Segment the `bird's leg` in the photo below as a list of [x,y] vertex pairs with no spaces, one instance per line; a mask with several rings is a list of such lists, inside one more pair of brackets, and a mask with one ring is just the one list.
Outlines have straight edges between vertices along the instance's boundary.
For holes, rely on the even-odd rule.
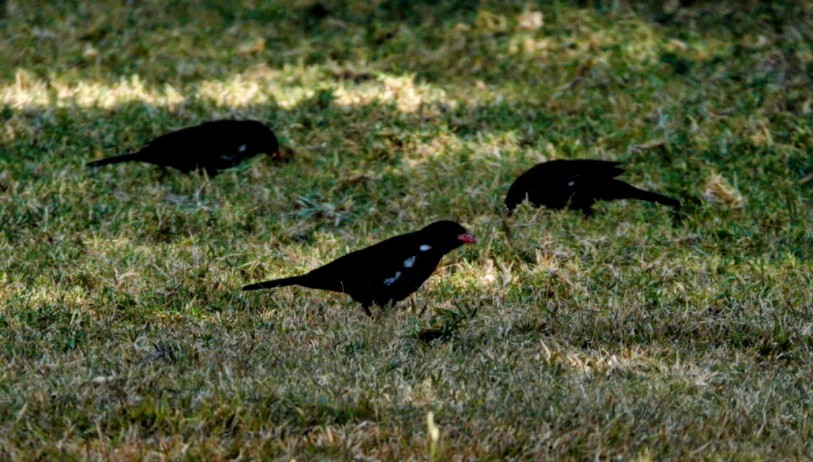
[[373,317],[371,310],[370,310],[368,305],[362,305],[362,307],[366,315],[371,318]]
[[681,226],[686,215],[682,210],[676,208],[671,210],[671,221],[673,227],[677,227]]
[[197,189],[194,195],[196,204],[198,207],[202,206],[201,197],[200,199],[201,194],[208,184],[209,184],[208,178],[207,176],[205,180],[202,184],[201,187]]
[[416,295],[414,293],[409,296],[408,306],[409,304],[409,311],[415,312],[416,311],[417,305]]
[[425,303],[418,314],[418,318],[423,317],[423,316],[426,312],[428,307],[428,303]]
[[507,239],[511,242],[512,237],[512,233],[511,226],[509,222],[509,214],[502,214],[501,217],[502,225],[502,229],[505,234]]

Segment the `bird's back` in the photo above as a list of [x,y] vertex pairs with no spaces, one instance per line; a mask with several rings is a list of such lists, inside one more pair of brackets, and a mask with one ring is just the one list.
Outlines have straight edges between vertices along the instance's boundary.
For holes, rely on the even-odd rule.
[[409,233],[388,239],[366,248],[352,252],[308,273],[306,277],[307,282],[300,284],[308,287],[345,293],[364,306],[381,305],[402,300],[418,289],[427,278],[432,274],[442,258],[443,253],[430,251],[421,252],[419,243],[415,239],[416,233]]
[[624,172],[620,162],[588,159],[577,159],[573,160],[555,160],[543,163],[536,166],[525,173],[536,177],[537,180],[556,181],[562,181],[566,178],[578,176],[597,178],[613,178],[619,176]]
[[142,148],[138,154],[143,161],[172,167],[185,172],[189,172],[201,168],[206,168],[210,173],[232,167],[249,154],[242,156],[236,150],[237,146],[245,136],[245,132],[250,128],[245,121],[229,120],[219,120],[185,128],[156,137]]
[[599,184],[610,180],[623,173],[620,162],[598,160],[581,159],[577,160],[554,160],[538,164],[519,176],[511,186],[506,197],[505,204],[509,211],[513,209],[527,198],[536,206],[544,206],[557,209],[567,206],[575,194],[583,192],[593,184]]

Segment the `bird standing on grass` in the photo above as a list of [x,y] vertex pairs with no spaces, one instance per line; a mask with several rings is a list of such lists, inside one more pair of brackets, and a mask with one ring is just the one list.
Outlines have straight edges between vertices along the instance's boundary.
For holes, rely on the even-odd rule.
[[393,237],[374,245],[351,253],[303,275],[246,285],[242,290],[253,290],[298,285],[304,287],[346,293],[362,305],[366,313],[370,315],[369,306],[385,306],[394,304],[415,292],[434,271],[444,255],[466,243],[476,243],[476,239],[459,224],[452,221],[438,221],[414,232]]
[[679,210],[681,205],[679,201],[657,193],[637,188],[616,178],[624,172],[620,162],[596,160],[553,160],[536,165],[518,177],[511,186],[505,199],[505,205],[509,214],[521,203],[527,199],[534,205],[557,209],[567,208],[581,211],[588,216],[593,214],[592,207],[595,202],[601,200],[636,199],[664,204]]
[[149,163],[164,167],[172,167],[186,173],[196,170],[203,170],[211,177],[260,153],[268,154],[276,161],[283,161],[277,139],[273,131],[260,122],[251,120],[219,120],[204,123],[196,126],[189,127],[160,136],[149,142],[137,152],[112,157],[89,163],[88,167],[99,167],[104,165],[122,162],[137,161]]

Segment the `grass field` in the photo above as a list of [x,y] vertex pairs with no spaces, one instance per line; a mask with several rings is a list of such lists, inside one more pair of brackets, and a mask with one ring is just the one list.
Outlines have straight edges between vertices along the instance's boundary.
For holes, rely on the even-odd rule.
[[[5,0],[0,8],[0,460],[352,459],[373,460],[636,459],[776,460],[813,458],[813,5],[809,2],[701,2],[685,8],[658,2],[531,2],[317,1],[62,2]],[[297,288],[241,293],[242,284],[304,272],[348,252],[439,219],[456,219],[481,240],[452,253],[413,299],[370,319],[347,296]],[[85,162],[123,152],[170,130],[222,117],[268,120],[295,160],[279,167],[263,157],[215,178],[162,173],[147,164],[124,164],[87,172]],[[513,178],[537,162],[558,157],[624,160],[629,182],[682,199],[687,216],[675,224],[665,208],[637,202],[603,204],[594,218],[523,207],[507,223],[496,213]],[[423,339],[432,328],[443,335],[431,342]]]

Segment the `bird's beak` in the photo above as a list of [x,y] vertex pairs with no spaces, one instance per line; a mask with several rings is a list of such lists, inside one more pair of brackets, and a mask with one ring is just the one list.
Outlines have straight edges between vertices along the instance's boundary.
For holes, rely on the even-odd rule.
[[280,147],[277,151],[270,153],[269,154],[274,161],[282,163],[286,163],[293,158],[293,150],[290,150],[284,147]]
[[473,235],[466,233],[457,236],[458,240],[464,243],[469,243],[473,244],[478,242],[477,241],[476,239]]

